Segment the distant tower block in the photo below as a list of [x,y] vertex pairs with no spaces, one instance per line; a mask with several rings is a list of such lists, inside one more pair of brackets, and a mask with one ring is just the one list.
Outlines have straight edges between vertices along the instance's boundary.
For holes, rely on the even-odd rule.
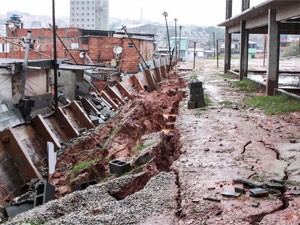
[[87,0],[70,0],[70,25],[71,27],[75,27],[94,30],[108,30],[109,20],[109,0],[93,0],[95,1]]

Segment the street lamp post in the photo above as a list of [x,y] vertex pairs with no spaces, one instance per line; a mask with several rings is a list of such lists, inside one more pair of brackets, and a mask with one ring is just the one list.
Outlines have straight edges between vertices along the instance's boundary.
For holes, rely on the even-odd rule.
[[58,106],[58,83],[57,66],[57,54],[56,37],[56,31],[55,14],[55,0],[52,0],[52,17],[53,35],[53,60],[54,78],[54,96],[55,108],[59,107]]
[[175,46],[174,44],[175,52],[175,56],[176,62],[178,58],[177,57],[177,23],[178,19],[176,18],[174,19],[175,23]]

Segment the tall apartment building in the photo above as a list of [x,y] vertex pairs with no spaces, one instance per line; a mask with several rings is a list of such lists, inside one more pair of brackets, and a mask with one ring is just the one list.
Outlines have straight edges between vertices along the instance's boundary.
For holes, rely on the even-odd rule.
[[108,30],[109,12],[109,0],[70,0],[70,25],[71,27],[75,27],[87,29],[100,30]]

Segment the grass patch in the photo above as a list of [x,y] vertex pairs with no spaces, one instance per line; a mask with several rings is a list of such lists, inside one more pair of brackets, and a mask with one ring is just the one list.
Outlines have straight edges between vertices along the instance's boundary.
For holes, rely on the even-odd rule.
[[296,111],[300,111],[300,102],[297,100],[287,95],[283,94],[284,95],[272,96],[259,96],[246,98],[244,101],[247,105],[257,108],[261,109],[265,114],[270,115],[274,115],[286,113]]
[[228,73],[219,73],[219,77],[220,76],[226,79],[236,79],[236,76],[232,74]]
[[258,182],[265,182],[267,179],[267,177],[265,173],[260,173],[262,174],[258,174],[252,177],[251,179]]
[[145,144],[141,143],[139,144],[135,147],[135,151],[138,153],[142,151],[142,150],[147,148],[154,144],[154,142],[150,142],[152,143]]
[[300,182],[299,181],[289,180],[285,180],[284,183],[285,185],[292,186],[300,186]]
[[189,79],[192,80],[197,80],[198,78],[198,74],[194,73],[190,74],[190,75]]
[[225,107],[229,107],[233,105],[234,103],[234,102],[226,100],[227,101],[223,101],[219,103],[221,105]]
[[260,88],[261,89],[260,85],[250,80],[244,79],[246,80],[239,81],[235,81],[231,83],[233,84],[235,88],[239,89],[241,91],[245,91],[251,93],[259,92]]
[[210,99],[208,94],[204,93],[204,99],[206,106],[209,106],[210,105],[212,101]]
[[32,222],[20,222],[20,225],[40,225],[45,224],[45,221],[34,222],[30,221]]
[[120,130],[121,128],[122,127],[119,126],[115,127],[112,131],[112,132],[110,136],[115,136]]
[[80,171],[87,168],[96,162],[100,160],[101,160],[101,158],[97,158],[92,160],[87,161],[83,161],[76,164],[72,167],[72,174],[74,178],[78,173]]
[[201,116],[206,110],[206,108],[199,108],[195,113],[194,115],[197,116]]
[[191,214],[196,215],[194,214],[199,214],[201,211],[195,208],[193,208],[191,212]]

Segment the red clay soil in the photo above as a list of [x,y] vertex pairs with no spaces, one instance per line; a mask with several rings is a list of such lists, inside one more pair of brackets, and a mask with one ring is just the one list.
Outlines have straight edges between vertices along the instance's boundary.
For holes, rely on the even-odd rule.
[[[55,174],[51,177],[51,181],[56,187],[58,197],[66,194],[70,192],[70,187],[76,184],[92,180],[100,180],[111,175],[108,170],[108,161],[113,159],[128,160],[136,154],[136,147],[139,143],[142,136],[151,133],[161,131],[166,128],[168,121],[164,115],[169,114],[177,113],[179,103],[185,95],[180,89],[185,85],[184,81],[175,74],[170,74],[169,79],[162,82],[156,91],[150,92],[144,92],[136,93],[137,97],[126,105],[116,117],[111,119],[103,125],[98,127],[86,138],[75,140],[76,144],[64,150],[58,158]],[[74,167],[82,165],[84,163],[89,164],[74,174]]]

